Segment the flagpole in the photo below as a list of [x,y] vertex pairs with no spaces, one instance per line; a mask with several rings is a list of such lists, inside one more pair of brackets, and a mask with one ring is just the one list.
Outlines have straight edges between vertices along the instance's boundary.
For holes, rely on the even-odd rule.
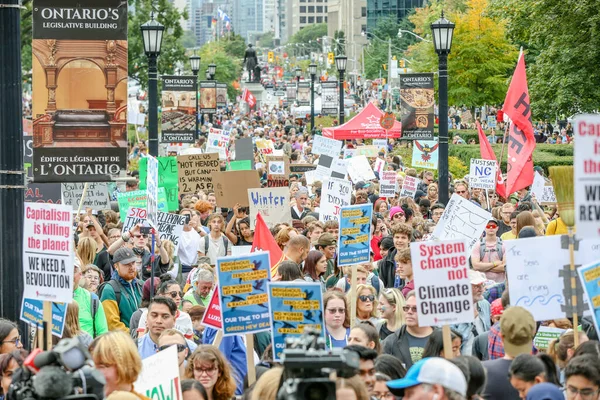
[[507,140],[510,123],[510,121],[509,120],[506,124],[505,130],[503,138],[501,152],[499,160],[499,167],[501,171],[501,162],[502,162],[505,149],[506,141]]

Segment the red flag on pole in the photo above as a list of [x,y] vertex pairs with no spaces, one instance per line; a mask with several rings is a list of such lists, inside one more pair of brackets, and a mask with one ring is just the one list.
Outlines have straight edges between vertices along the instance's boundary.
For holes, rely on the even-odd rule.
[[[476,124],[479,136],[480,150],[481,155],[482,159],[488,160],[492,160],[497,161],[496,156],[479,122],[477,120]],[[500,166],[500,164],[498,164],[496,180],[496,191],[498,195],[505,198],[506,196],[506,189]]]
[[277,270],[277,266],[283,257],[283,253],[271,233],[260,213],[258,213],[256,219],[256,224],[254,234],[254,238],[251,250],[251,252],[262,251],[267,251],[270,255],[271,273],[271,277],[275,277]]
[[242,96],[242,100],[246,102],[248,104],[249,108],[253,108],[256,104],[256,99],[254,95],[246,88],[243,91]]
[[519,58],[502,110],[512,121],[509,132],[508,145],[508,153],[506,194],[508,195],[532,184],[534,176],[533,169],[532,154],[535,148],[536,144],[533,127],[531,121],[530,98],[528,93],[528,89],[525,66],[524,55],[521,51]]

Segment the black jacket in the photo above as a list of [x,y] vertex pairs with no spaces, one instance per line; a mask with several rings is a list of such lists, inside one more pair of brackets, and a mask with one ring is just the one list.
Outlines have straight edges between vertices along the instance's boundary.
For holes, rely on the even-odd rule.
[[403,325],[399,330],[388,336],[382,343],[382,353],[391,355],[399,359],[404,365],[407,371],[413,364],[410,352],[409,343],[407,335],[407,326]]
[[[388,252],[388,254],[386,257],[379,261],[379,277],[383,283],[385,288],[393,288],[395,279],[395,263],[394,259],[398,251],[394,248]],[[402,281],[400,287],[404,286]]]

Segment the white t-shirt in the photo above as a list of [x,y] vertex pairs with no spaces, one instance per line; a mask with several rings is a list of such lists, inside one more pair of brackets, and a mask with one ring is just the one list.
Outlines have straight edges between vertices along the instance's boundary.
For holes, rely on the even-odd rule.
[[199,234],[195,230],[191,229],[190,231],[183,231],[181,235],[180,240],[178,251],[178,255],[181,265],[191,266],[197,263],[198,254],[197,254],[201,238]]
[[[193,326],[191,318],[188,313],[178,310],[177,313],[174,329],[175,329],[182,333],[186,338],[191,339],[193,336]],[[139,324],[137,329],[138,333],[138,337],[142,337],[146,329],[146,324],[148,311],[149,310],[145,309],[140,317]]]
[[[209,245],[207,254],[204,255],[209,257],[211,261],[211,265],[216,265],[217,259],[216,258],[226,256],[228,252],[230,255],[232,245],[230,241],[222,234],[216,241],[210,234],[201,238],[200,241],[198,251],[205,254],[206,245],[204,241],[209,240]],[[225,250],[224,240],[228,242],[227,251]]]

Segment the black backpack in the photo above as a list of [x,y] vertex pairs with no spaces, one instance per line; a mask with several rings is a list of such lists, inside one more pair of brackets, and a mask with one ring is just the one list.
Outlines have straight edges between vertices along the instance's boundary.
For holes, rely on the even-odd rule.
[[90,292],[90,297],[91,311],[93,330],[93,337],[95,338],[97,334],[96,331],[95,321],[95,317],[97,313],[99,307],[100,301],[99,297],[95,294]]
[[[208,257],[208,253],[210,241],[209,235],[211,234],[208,234],[205,238],[204,255]],[[229,241],[225,235],[222,236],[225,250],[225,255],[227,255],[228,249]]]
[[[121,293],[123,286],[118,280],[112,279],[105,282],[100,285],[97,290],[97,294],[100,299],[104,289],[108,284],[112,287],[115,294],[117,305],[119,305],[121,300]],[[139,278],[136,282],[141,294],[143,285]]]

